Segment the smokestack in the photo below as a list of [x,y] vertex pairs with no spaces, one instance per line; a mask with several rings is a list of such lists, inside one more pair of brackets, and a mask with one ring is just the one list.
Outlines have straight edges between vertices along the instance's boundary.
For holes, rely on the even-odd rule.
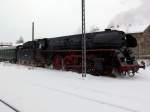
[[34,41],[34,22],[32,22],[32,41]]

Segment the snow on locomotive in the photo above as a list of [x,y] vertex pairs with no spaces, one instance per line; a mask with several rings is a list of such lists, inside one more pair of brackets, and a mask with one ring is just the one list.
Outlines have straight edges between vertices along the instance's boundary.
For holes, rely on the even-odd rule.
[[[135,38],[131,35],[129,34],[125,34],[125,33],[121,31],[111,30],[107,30],[102,32],[87,33],[86,35],[87,41],[86,39],[87,49],[86,53],[87,55],[87,73],[89,73],[95,75],[103,75],[120,76],[125,75],[134,76],[135,72],[139,71],[139,67],[140,68],[145,66],[139,66],[131,49],[132,48],[137,46],[137,42]],[[46,67],[50,67],[54,69],[61,70],[80,72],[82,72],[82,36],[83,35],[80,34],[76,35],[72,35],[60,37],[39,39],[34,41],[29,41],[25,43],[22,45],[16,47],[16,54],[14,57],[17,59],[11,58],[17,61],[16,62],[16,63],[28,65]],[[6,58],[0,56],[0,60],[5,60],[1,58]],[[0,49],[0,55],[2,55],[1,50],[3,49]]]

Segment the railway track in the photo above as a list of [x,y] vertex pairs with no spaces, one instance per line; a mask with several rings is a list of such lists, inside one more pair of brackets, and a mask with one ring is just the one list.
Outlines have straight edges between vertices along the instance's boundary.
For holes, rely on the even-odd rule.
[[22,112],[19,110],[15,107],[9,104],[5,101],[1,99],[0,98],[0,102],[6,106],[8,107],[15,112]]
[[100,100],[86,96],[71,92],[61,89],[54,88],[48,87],[44,85],[32,84],[39,87],[42,87],[44,89],[48,89],[48,90],[56,92],[65,94],[79,98],[83,100],[85,100],[96,103],[104,105],[111,107],[117,108],[123,110],[123,111],[132,112],[140,112],[138,110],[134,109],[119,105],[111,103],[106,101]]

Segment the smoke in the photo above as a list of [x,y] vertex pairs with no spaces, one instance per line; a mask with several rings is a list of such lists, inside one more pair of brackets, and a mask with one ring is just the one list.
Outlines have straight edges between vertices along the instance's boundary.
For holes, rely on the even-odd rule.
[[[141,6],[140,4],[137,8],[133,8],[123,13],[118,14],[110,23],[108,26],[108,28],[123,30],[127,32],[136,32],[143,31],[149,24],[150,26],[150,6],[149,8],[150,1],[148,0],[141,0],[140,3],[141,1]],[[136,3],[137,2],[133,3],[136,4]]]

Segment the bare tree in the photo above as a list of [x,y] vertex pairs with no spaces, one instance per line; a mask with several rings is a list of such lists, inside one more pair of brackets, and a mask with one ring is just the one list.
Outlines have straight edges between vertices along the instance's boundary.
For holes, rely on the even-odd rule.
[[20,37],[16,42],[16,44],[24,43],[24,40],[22,36],[20,36]]
[[90,32],[98,32],[100,30],[99,27],[95,26],[92,26],[90,30]]

